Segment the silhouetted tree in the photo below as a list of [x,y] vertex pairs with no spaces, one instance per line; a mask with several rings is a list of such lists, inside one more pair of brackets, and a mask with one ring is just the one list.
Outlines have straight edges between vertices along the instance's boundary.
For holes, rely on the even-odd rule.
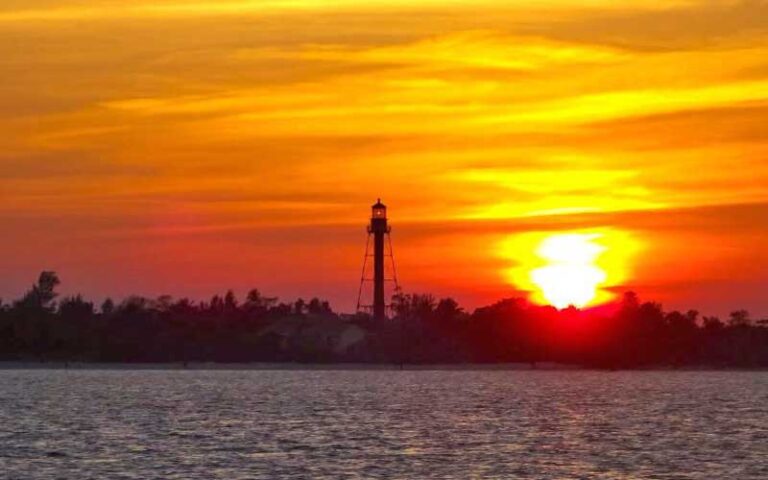
[[303,315],[305,311],[306,307],[306,303],[301,297],[294,302],[294,313],[297,315]]
[[744,327],[749,326],[751,322],[750,320],[748,311],[744,310],[737,310],[730,313],[729,324],[730,327]]
[[702,321],[703,323],[703,327],[705,331],[713,333],[717,333],[721,331],[725,326],[723,322],[718,317],[714,316],[705,316]]
[[160,312],[168,312],[171,308],[173,304],[173,300],[172,296],[168,295],[160,295],[152,304],[152,308]]
[[117,312],[121,315],[127,317],[135,315],[144,315],[148,310],[150,302],[147,298],[141,296],[133,295],[123,300],[117,308]]
[[64,298],[59,302],[58,313],[62,318],[88,318],[94,315],[94,306],[92,302],[85,301],[79,293],[78,295]]
[[416,319],[427,320],[431,318],[436,306],[436,302],[433,296],[428,294],[407,294],[399,293],[393,297],[393,301],[392,308],[396,317],[407,319]]
[[293,310],[293,306],[288,303],[279,303],[269,308],[268,313],[271,317],[277,317],[277,318],[290,316]]
[[329,315],[333,314],[330,305],[327,301],[322,301],[316,297],[311,299],[306,308],[308,313],[314,315]]
[[110,298],[106,298],[102,304],[100,308],[101,313],[106,316],[111,316],[115,311],[115,305],[114,301]]
[[435,317],[442,322],[454,322],[460,319],[464,315],[464,311],[454,299],[450,298],[444,298],[439,301],[434,311]]
[[264,314],[267,312],[277,304],[277,299],[273,297],[264,297],[258,289],[252,289],[247,294],[245,303],[243,305],[243,309],[248,313],[255,316],[259,316]]
[[54,290],[60,283],[59,278],[55,272],[49,271],[45,271],[40,274],[38,281],[24,296],[24,297],[16,302],[15,307],[26,310],[42,310],[51,311],[55,308],[54,301],[58,295]]
[[[79,295],[64,297],[56,305],[58,278],[54,272],[43,272],[28,292],[10,305],[0,301],[0,359],[77,360],[136,362],[153,361],[344,361],[371,362],[529,362],[550,361],[606,368],[700,365],[720,367],[768,367],[768,325],[763,321],[752,323],[746,310],[734,310],[726,325],[718,318],[705,316],[700,321],[698,311],[665,311],[659,303],[641,302],[637,295],[628,291],[614,309],[581,310],[573,307],[562,310],[534,305],[520,298],[505,299],[467,314],[453,298],[434,299],[433,295],[396,293],[392,298],[393,319],[374,322],[370,315],[336,316],[328,302],[315,297],[306,302],[301,298],[292,303],[281,302],[252,288],[241,305],[231,290],[200,303],[184,298],[175,300],[165,294],[153,300],[131,295],[117,305],[107,298],[96,315],[93,303]],[[365,339],[344,351],[334,350],[334,336],[352,327],[364,330]]]
[[225,306],[224,299],[218,295],[214,295],[211,299],[208,308],[209,313],[213,315],[220,315],[225,311]]
[[225,312],[231,313],[236,311],[238,308],[238,302],[233,291],[232,290],[228,290],[225,295],[223,308]]

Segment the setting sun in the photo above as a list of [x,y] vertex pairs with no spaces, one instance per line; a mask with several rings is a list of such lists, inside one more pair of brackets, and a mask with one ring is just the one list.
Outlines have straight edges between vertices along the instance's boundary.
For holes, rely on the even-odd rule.
[[527,292],[530,300],[536,304],[553,306],[560,309],[573,305],[578,308],[603,304],[615,298],[615,294],[610,290],[625,287],[627,281],[631,279],[632,261],[641,247],[640,240],[627,231],[607,228],[587,231],[533,232],[512,236],[501,243],[499,247],[500,256],[513,263],[503,271],[508,282],[522,291]]
[[547,265],[533,270],[530,274],[533,283],[537,285],[542,295],[548,303],[558,308],[565,308],[569,306],[584,307],[595,299],[599,286],[607,280],[606,272],[594,263],[606,248],[596,243],[597,234],[562,234],[548,237],[543,240],[536,252],[539,256],[547,261]]

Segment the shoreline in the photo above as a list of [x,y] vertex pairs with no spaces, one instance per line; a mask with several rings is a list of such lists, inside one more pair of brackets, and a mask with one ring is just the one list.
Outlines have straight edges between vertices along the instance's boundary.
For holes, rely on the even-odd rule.
[[211,362],[127,363],[36,361],[0,361],[0,370],[84,370],[145,371],[599,371],[604,372],[703,371],[768,371],[767,367],[729,367],[707,366],[687,366],[675,368],[666,366],[611,369],[545,362],[535,364],[523,363],[506,363],[428,364],[354,363],[314,363],[280,362],[224,363]]

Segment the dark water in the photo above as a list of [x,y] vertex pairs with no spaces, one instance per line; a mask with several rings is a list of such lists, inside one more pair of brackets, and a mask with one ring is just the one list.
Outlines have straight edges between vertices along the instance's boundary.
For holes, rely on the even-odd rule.
[[399,478],[403,479],[442,478],[768,479],[768,372],[425,371],[252,371],[0,370],[0,477],[4,479],[123,479]]

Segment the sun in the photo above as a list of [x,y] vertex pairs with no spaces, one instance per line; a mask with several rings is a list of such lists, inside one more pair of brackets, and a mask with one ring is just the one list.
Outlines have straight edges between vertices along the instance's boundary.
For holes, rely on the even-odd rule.
[[634,257],[644,248],[644,242],[633,233],[613,228],[601,228],[586,230],[551,232],[526,232],[506,237],[498,245],[500,255],[507,265],[502,269],[503,277],[520,291],[527,292],[531,301],[541,305],[551,305],[560,309],[572,306],[580,308],[604,304],[615,298],[614,288],[632,281]]
[[600,286],[607,281],[607,273],[595,263],[598,257],[605,251],[605,247],[597,243],[600,234],[581,234],[573,233],[552,235],[544,239],[537,248],[536,254],[545,261],[546,265],[530,271],[531,282],[537,287],[547,303],[561,309],[572,305],[581,308],[590,304],[596,299]]

